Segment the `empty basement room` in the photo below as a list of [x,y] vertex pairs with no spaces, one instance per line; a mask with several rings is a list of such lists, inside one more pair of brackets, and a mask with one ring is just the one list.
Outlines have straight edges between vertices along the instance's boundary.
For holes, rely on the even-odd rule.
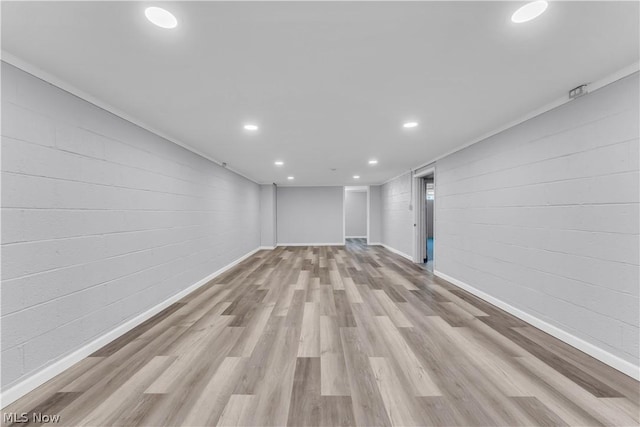
[[368,2],[314,1],[1,1],[1,167],[0,409],[2,426],[638,426],[640,422],[640,3],[635,1]]

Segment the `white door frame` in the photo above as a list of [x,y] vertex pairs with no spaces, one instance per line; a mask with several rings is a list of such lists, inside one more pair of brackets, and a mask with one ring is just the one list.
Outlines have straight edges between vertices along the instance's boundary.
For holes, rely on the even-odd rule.
[[[414,254],[413,259],[415,263],[423,263],[424,257],[425,245],[423,236],[426,236],[425,205],[425,191],[423,178],[433,174],[435,186],[436,172],[435,165],[428,167],[420,170],[413,175],[413,189],[414,191],[413,198],[415,202],[414,207]],[[434,242],[435,240],[435,199],[434,197]]]

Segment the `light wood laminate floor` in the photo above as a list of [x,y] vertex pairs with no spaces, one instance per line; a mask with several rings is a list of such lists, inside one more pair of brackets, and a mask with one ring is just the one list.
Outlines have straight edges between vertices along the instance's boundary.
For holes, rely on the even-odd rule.
[[24,397],[2,411],[59,414],[59,425],[90,426],[119,425],[161,426],[166,425],[324,426],[343,425],[377,426],[460,425],[548,426],[557,425],[638,425],[639,383],[389,252],[356,240],[343,247],[284,247],[258,253]]

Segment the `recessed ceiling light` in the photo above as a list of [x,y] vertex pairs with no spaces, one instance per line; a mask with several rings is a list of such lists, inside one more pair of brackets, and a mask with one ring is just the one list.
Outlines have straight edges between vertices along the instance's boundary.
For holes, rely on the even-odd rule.
[[287,178],[288,180],[292,180],[295,178],[292,176],[288,176]]
[[526,4],[514,12],[511,18],[512,22],[517,23],[523,23],[534,19],[541,15],[547,9],[548,5],[547,1],[542,0],[538,0]]
[[284,162],[282,161],[276,161],[273,163],[277,166],[281,166],[284,165]]
[[418,126],[418,123],[416,122],[407,122],[403,124],[404,129],[405,128],[413,128]]
[[354,179],[358,179],[361,177],[358,175],[354,175],[353,177]]
[[368,163],[371,165],[375,165],[379,162],[377,160],[373,159],[371,161],[370,159]]
[[145,9],[145,15],[148,20],[154,24],[162,28],[169,29],[175,28],[178,24],[177,20],[173,14],[166,10],[162,8],[156,7],[149,7]]
[[256,131],[260,128],[257,125],[253,124],[245,124],[244,127],[245,130],[252,131]]

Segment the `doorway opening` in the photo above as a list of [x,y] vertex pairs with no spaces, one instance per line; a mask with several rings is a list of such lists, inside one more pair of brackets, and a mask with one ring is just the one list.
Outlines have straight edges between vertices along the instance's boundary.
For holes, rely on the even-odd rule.
[[345,243],[350,243],[365,246],[368,244],[369,234],[369,186],[346,186],[344,190],[344,237]]
[[428,167],[414,174],[414,186],[415,190],[414,194],[415,206],[415,254],[414,261],[421,267],[431,272],[434,271],[436,254],[435,249],[435,167]]
[[425,218],[425,256],[422,261],[421,266],[429,271],[433,272],[434,254],[434,210],[435,188],[433,175],[423,179],[423,183],[425,186],[425,198],[424,202]]

